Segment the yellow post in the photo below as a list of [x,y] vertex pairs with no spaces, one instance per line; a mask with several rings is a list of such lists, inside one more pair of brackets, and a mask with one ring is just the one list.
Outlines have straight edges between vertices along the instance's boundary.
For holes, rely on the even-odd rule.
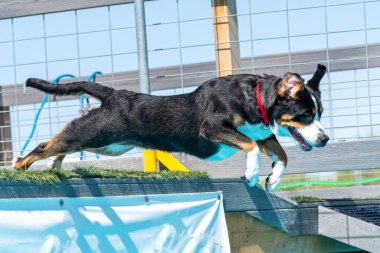
[[157,159],[167,168],[171,171],[189,172],[189,170],[177,160],[174,156],[167,152],[158,150],[157,153]]
[[157,172],[157,151],[155,150],[150,150],[144,149],[143,152],[144,168],[144,172]]

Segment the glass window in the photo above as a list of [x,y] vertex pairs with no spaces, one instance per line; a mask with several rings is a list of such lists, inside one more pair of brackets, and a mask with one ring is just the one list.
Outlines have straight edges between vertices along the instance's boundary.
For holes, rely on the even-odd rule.
[[149,52],[149,67],[151,68],[155,68],[169,66],[178,66],[180,63],[179,49],[175,49],[173,50],[161,50],[157,51]]
[[109,29],[109,20],[108,7],[102,7],[98,8],[95,8],[80,10],[77,11],[78,28],[78,32],[80,33],[94,31],[106,30]]
[[79,35],[79,41],[80,57],[89,57],[96,56],[109,55],[110,53],[110,38],[109,31],[106,31],[102,32],[98,32],[82,34]]
[[48,62],[48,79],[50,80],[54,79],[63,74],[71,74],[75,76],[79,76],[79,71],[78,60],[70,60],[66,61]]
[[239,16],[238,19],[238,27],[239,41],[249,41],[251,40],[252,32],[250,22],[250,16],[248,15],[244,16]]
[[325,61],[327,60],[327,54],[326,47],[327,49],[326,40],[326,35],[310,35],[312,36],[292,37],[290,40],[291,55],[291,59],[292,63],[316,62]]
[[373,64],[373,66],[370,66],[369,71],[369,79],[380,79],[380,67],[374,67],[377,65]]
[[312,9],[306,9],[291,11],[289,11],[289,25],[290,35],[301,35],[312,34],[325,33],[325,19],[320,17],[324,17],[324,8],[314,8]]
[[26,64],[31,63],[44,62],[45,60],[45,48],[44,39],[34,39],[32,40],[16,41],[15,44],[15,60],[16,64]]
[[252,30],[253,28],[253,38],[256,39],[270,38],[283,37],[288,37],[287,22],[287,17],[286,12],[277,12],[275,13],[271,13],[257,14],[253,15],[252,23],[253,25]]
[[3,41],[11,41],[12,39],[12,23],[11,19],[6,19],[4,20],[0,20],[0,29],[1,33],[0,34],[0,42]]
[[11,67],[0,67],[0,85],[14,84],[15,82],[15,75],[14,68],[13,66]]
[[375,62],[370,61],[373,59],[369,59],[369,79],[380,79],[380,67],[378,67],[379,65],[380,58],[374,58]]
[[212,20],[199,20],[201,21],[197,21],[187,22],[181,23],[181,38],[182,46],[188,46],[208,44],[214,44],[214,38],[213,25]]
[[312,35],[308,36],[290,37],[290,43],[291,51],[294,52],[304,51],[317,50],[326,50],[327,46],[326,41],[326,35]]
[[[358,80],[368,80],[368,76],[367,69],[357,69],[353,70],[355,71],[355,80],[360,81]],[[367,82],[361,83],[359,81],[358,83],[359,86],[359,83],[363,86],[366,86],[367,84]]]
[[238,0],[240,1],[236,1],[237,13],[239,15],[245,14],[249,14],[250,12],[250,0]]
[[[345,71],[336,71],[330,72],[330,81],[331,83],[344,82],[348,82],[354,80],[355,80],[355,71],[351,70],[347,70]],[[335,83],[334,86],[335,88]],[[334,87],[333,89],[335,89]]]
[[16,66],[16,71],[17,75],[16,79],[16,83],[24,83],[28,78],[32,77],[36,78],[47,79],[46,66],[46,64],[44,63],[41,63],[37,64],[32,64],[26,65]]
[[313,7],[324,6],[324,0],[309,0],[305,1],[295,0],[288,0],[288,8],[290,9],[307,8]]
[[137,52],[136,37],[136,30],[133,28],[127,28],[129,29],[112,30],[112,50],[114,54],[126,53],[133,52]]
[[47,57],[48,61],[49,61],[78,58],[77,39],[75,35],[67,35],[69,36],[64,36],[49,38],[46,39],[46,43]]
[[45,14],[45,22],[46,36],[52,36],[70,34],[75,34],[76,32],[76,21],[75,12],[73,11],[67,11],[69,12],[64,12],[49,14]]
[[0,66],[14,65],[13,48],[13,43],[0,43]]
[[[344,83],[334,83],[331,92],[332,99],[341,99],[354,98],[356,97],[355,86],[355,82],[346,82]],[[343,102],[339,100],[336,102],[340,103]],[[343,101],[344,105],[348,105],[344,103],[347,101]],[[333,106],[335,109],[336,105],[335,107],[333,103]]]
[[240,49],[240,56],[241,58],[252,57],[253,54],[252,49],[252,43],[250,42],[241,42],[239,43]]
[[327,18],[328,32],[346,31],[351,30],[364,29],[364,17],[363,4],[352,4],[350,5],[336,6],[332,6],[327,8]]
[[17,18],[13,19],[14,36],[15,40],[27,39],[32,38],[36,38],[43,37],[44,35],[43,15],[36,15],[38,16],[33,16]]
[[[373,80],[375,81],[370,81],[370,95],[373,97],[377,97],[378,102],[377,105],[380,105],[380,100],[379,102],[380,94],[380,81],[378,80]],[[375,98],[374,98],[375,100],[377,99]]]
[[211,1],[199,0],[178,0],[179,10],[180,21],[188,20],[201,19],[208,18],[212,18],[212,16]]
[[376,1],[378,2],[372,2],[366,3],[365,7],[366,9],[366,25],[367,29],[370,28],[380,28],[379,16],[380,10],[380,1]]
[[[324,61],[316,61],[312,62],[312,59],[310,60],[299,61],[303,64],[293,64],[291,67],[291,71],[297,73],[298,73],[304,78],[306,82],[311,79],[311,78],[315,71],[317,67],[317,63],[323,64],[326,65],[326,59],[325,57]],[[326,81],[327,80],[326,75],[321,82],[322,83]],[[308,61],[313,63],[308,63],[306,64],[303,62],[309,62]],[[294,63],[293,60],[292,58],[292,63]]]
[[[258,64],[255,64],[254,73],[257,74],[267,74],[279,76],[283,76],[286,72],[290,71],[290,69],[288,65],[280,66],[276,66],[260,67],[256,67],[260,65],[265,66],[265,64],[259,63]],[[257,63],[257,61],[255,62]]]
[[179,47],[179,43],[178,26],[177,24],[168,24],[164,25],[160,25],[148,26],[147,29],[147,35],[148,49],[150,50],[161,49],[170,48],[174,48]]
[[81,75],[83,76],[87,76],[94,72],[95,71],[100,71],[105,74],[107,73],[111,73],[112,71],[111,57],[109,56],[105,56],[107,57],[98,57],[83,59],[81,59],[80,64]]
[[128,27],[134,27],[135,25],[134,5],[133,3],[131,4],[126,4],[110,6],[110,11],[111,27],[112,29],[116,29]]
[[183,48],[182,50],[182,54],[183,64],[199,63],[204,62],[215,61],[215,47],[213,46],[198,46],[200,47]]
[[368,56],[372,57],[373,56],[380,56],[380,45],[379,47],[380,39],[380,29],[376,29],[372,30],[367,30],[367,34],[368,52]]
[[160,23],[174,22],[177,21],[177,9],[176,0],[161,0],[159,1],[146,1],[145,4],[145,8],[146,24],[148,25]]
[[272,11],[286,10],[286,0],[264,0],[266,1],[260,0],[251,0],[251,6],[253,13],[269,12]]
[[362,2],[362,0],[326,0],[326,5],[336,5],[340,4],[355,3]]
[[362,45],[364,48],[365,42],[365,31],[356,31],[354,32],[331,33],[329,34],[328,35],[329,48],[336,48],[349,46]]
[[[288,40],[289,39],[285,38],[283,39],[275,39],[261,40],[255,41],[253,42],[254,50],[254,56],[264,56],[278,54],[280,54],[289,53]],[[269,63],[273,65],[273,62]],[[274,64],[278,64],[277,62]]]
[[138,69],[138,61],[137,54],[135,53],[131,54],[129,54],[117,55],[113,56],[114,72],[116,72],[133,71]]

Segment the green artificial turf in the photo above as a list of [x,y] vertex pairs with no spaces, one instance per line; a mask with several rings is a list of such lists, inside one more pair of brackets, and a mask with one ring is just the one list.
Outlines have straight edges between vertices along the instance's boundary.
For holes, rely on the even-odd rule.
[[325,199],[312,196],[307,196],[302,195],[298,196],[293,196],[289,197],[289,198],[298,203],[310,203],[328,201],[338,201],[348,200],[352,201],[357,200],[379,200],[380,198],[380,197],[368,198],[348,198],[330,199]]
[[51,184],[58,183],[63,180],[68,179],[77,178],[81,179],[88,178],[115,178],[122,179],[120,178],[139,179],[149,179],[153,180],[158,179],[191,179],[208,178],[207,172],[203,171],[181,172],[161,171],[163,172],[149,172],[149,173],[138,171],[106,169],[91,167],[85,167],[83,168],[78,168],[73,170],[61,169],[56,169],[45,171],[21,170],[10,170],[0,169],[0,181],[10,181],[33,182],[40,184]]

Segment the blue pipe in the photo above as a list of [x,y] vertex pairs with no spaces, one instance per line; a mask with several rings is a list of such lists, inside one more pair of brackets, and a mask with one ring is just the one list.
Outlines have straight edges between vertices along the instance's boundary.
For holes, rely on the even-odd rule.
[[[20,153],[21,155],[22,156],[31,140],[33,137],[34,133],[36,129],[37,123],[41,112],[44,106],[48,99],[48,93],[45,93],[42,102],[38,111],[35,117],[33,125],[32,130],[29,136]],[[73,78],[76,76],[69,74],[64,74],[59,76],[52,81],[52,84],[57,84],[60,80],[61,79],[67,77]]]
[[[95,82],[96,76],[98,74],[102,74],[102,72],[98,71],[93,72],[89,77],[88,77],[86,81],[88,82],[92,82],[91,81]],[[83,108],[85,98],[85,94],[82,94],[81,97],[81,105]],[[87,104],[89,105],[88,101]]]
[[[102,74],[102,72],[100,71],[96,71],[94,72],[88,77],[86,81],[89,82],[95,82],[96,76],[98,74]],[[82,94],[81,97],[81,107],[83,110],[85,98],[85,94]],[[80,153],[80,160],[83,160],[84,153],[82,150]],[[90,106],[89,99],[86,100],[88,108]],[[99,159],[99,155],[97,154],[96,153],[96,158]]]

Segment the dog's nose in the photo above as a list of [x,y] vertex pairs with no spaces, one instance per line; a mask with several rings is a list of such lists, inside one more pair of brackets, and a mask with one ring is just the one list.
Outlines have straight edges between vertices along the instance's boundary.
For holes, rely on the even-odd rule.
[[321,145],[321,147],[323,147],[327,144],[329,140],[329,136],[325,135],[324,135],[320,141]]

